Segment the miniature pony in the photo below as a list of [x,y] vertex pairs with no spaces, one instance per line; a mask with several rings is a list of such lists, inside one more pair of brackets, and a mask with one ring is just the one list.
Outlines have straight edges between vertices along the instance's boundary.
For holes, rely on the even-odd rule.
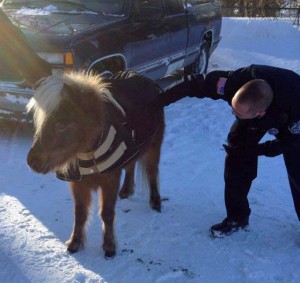
[[60,76],[50,76],[41,84],[27,106],[28,110],[33,112],[33,117],[35,132],[32,148],[28,154],[27,161],[29,165],[35,172],[45,174],[49,172],[56,172],[58,178],[68,181],[74,198],[74,210],[75,218],[73,231],[70,238],[67,242],[67,251],[74,253],[83,247],[85,239],[85,227],[88,217],[92,191],[96,191],[101,188],[101,201],[102,207],[100,212],[103,222],[103,248],[106,258],[112,258],[116,252],[116,248],[113,224],[122,168],[125,168],[125,177],[123,186],[119,193],[120,198],[126,198],[134,193],[134,170],[136,160],[144,167],[145,183],[149,186],[151,208],[160,212],[161,204],[158,182],[160,151],[164,133],[164,110],[152,111],[151,104],[159,94],[161,90],[153,81],[133,72],[122,72],[109,79],[104,79],[95,75],[88,75],[81,72],[64,73]]

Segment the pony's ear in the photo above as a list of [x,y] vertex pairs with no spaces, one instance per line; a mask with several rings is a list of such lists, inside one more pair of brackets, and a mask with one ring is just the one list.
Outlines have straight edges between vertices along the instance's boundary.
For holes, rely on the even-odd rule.
[[99,115],[101,114],[99,111],[99,99],[98,101],[94,98],[96,98],[92,89],[80,89],[77,85],[75,86],[64,84],[63,86],[62,93],[66,93],[68,97],[67,96],[67,101],[72,102],[71,105],[72,105],[77,108],[80,112],[85,113],[85,116],[94,117],[91,119],[95,120],[99,120]]
[[64,84],[62,90],[63,93],[66,92],[69,94],[70,94],[70,98],[76,98],[76,96],[79,100],[81,97],[86,98],[86,96],[88,93],[92,93],[94,91],[82,89],[79,89],[74,86],[66,84]]
[[69,99],[75,104],[77,105],[81,105],[81,107],[84,107],[85,101],[86,100],[84,96],[82,95],[83,93],[82,91],[74,86],[66,84],[64,84],[62,89],[62,93],[68,94]]

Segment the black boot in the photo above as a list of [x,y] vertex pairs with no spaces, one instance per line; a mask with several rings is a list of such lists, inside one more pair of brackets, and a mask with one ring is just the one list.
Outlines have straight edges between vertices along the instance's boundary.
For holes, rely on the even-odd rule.
[[247,231],[249,223],[249,218],[248,217],[244,218],[239,221],[234,221],[228,218],[224,218],[223,222],[213,225],[210,229],[210,236],[216,238],[221,238],[230,235],[234,232],[241,231],[239,230],[243,230]]

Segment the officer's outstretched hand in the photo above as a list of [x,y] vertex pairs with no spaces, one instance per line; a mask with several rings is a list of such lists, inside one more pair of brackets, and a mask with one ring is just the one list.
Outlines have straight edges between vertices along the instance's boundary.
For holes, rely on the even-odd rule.
[[271,141],[266,141],[268,142],[257,144],[258,145],[246,146],[241,145],[239,146],[234,146],[223,144],[223,146],[227,154],[233,156],[241,156],[239,157],[246,156],[261,156],[263,155],[269,157],[274,157],[279,155],[282,153],[279,149],[275,147],[271,147],[270,144]]
[[206,91],[205,90],[205,84],[204,82],[205,78],[203,74],[199,74],[195,75],[196,74],[190,74],[192,75],[185,76],[184,79],[185,84],[188,91],[188,96],[191,97],[204,98],[205,96]]

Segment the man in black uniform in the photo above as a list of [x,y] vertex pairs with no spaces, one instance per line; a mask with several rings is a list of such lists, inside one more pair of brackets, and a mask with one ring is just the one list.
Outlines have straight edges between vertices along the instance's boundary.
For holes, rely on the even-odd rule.
[[[187,80],[165,91],[159,98],[158,106],[166,106],[186,96],[202,98],[209,97],[215,100],[220,99],[227,101],[232,108],[236,119],[232,126],[228,135],[228,145],[224,145],[227,155],[225,161],[225,201],[227,216],[224,221],[211,227],[210,234],[214,237],[221,237],[229,235],[236,231],[247,228],[251,211],[247,198],[252,182],[257,177],[257,168],[258,156],[263,155],[271,157],[283,154],[294,204],[297,215],[300,221],[300,76],[289,70],[269,66],[257,65],[253,65],[234,71],[214,71],[208,74],[205,79],[201,76]],[[267,132],[275,136],[274,140],[258,143]]]

